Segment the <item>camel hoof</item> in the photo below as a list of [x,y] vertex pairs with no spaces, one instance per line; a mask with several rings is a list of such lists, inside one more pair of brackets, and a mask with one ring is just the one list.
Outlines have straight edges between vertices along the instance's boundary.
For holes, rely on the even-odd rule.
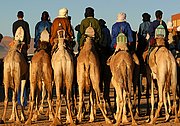
[[133,121],[132,122],[132,126],[137,126],[137,124],[135,120]]
[[63,125],[59,118],[54,118],[53,122],[52,122],[51,126]]
[[129,122],[127,118],[128,117],[124,115],[122,118],[122,123],[128,123]]
[[149,118],[144,122],[149,123],[150,122],[150,118]]
[[177,123],[179,123],[179,119],[176,117],[174,122]]
[[167,113],[165,122],[169,121],[169,119],[170,115],[168,114]]
[[20,120],[16,120],[16,122],[15,123],[19,125],[20,124],[21,124]]
[[42,114],[43,114],[44,110],[43,112],[43,108],[42,105],[39,109],[39,113]]
[[116,123],[112,126],[120,126],[120,123]]
[[117,120],[117,114],[114,113],[114,119]]
[[11,116],[9,120],[10,122],[14,122],[15,121],[15,117],[13,117]]
[[91,123],[94,122],[94,118],[92,118],[87,122]]
[[28,119],[25,123],[25,125],[31,125],[31,119]]
[[34,114],[31,120],[32,121],[37,121],[37,116],[38,115]]
[[112,124],[112,121],[108,118],[104,121],[108,124]]

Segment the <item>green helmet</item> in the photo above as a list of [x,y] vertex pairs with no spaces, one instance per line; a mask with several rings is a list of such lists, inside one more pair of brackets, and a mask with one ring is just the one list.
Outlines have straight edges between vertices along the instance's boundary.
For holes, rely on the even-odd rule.
[[160,21],[160,25],[155,29],[155,38],[165,38],[166,36],[165,28],[164,27],[161,23]]
[[119,43],[127,43],[127,38],[124,33],[120,32],[116,38],[117,45]]

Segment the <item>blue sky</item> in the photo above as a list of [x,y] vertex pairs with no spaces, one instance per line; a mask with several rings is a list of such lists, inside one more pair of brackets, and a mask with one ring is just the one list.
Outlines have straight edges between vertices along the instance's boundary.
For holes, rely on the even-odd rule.
[[30,27],[31,37],[34,37],[34,28],[37,22],[40,21],[41,13],[45,10],[49,12],[51,19],[52,22],[57,15],[58,15],[58,11],[59,9],[64,7],[68,8],[69,12],[69,14],[72,18],[72,25],[75,27],[84,17],[84,11],[86,7],[90,6],[94,8],[95,12],[95,17],[98,19],[103,18],[107,23],[108,28],[111,30],[112,25],[115,23],[116,19],[116,15],[120,12],[125,12],[127,15],[127,20],[130,24],[133,30],[138,30],[139,25],[142,21],[141,17],[142,13],[147,12],[152,15],[151,16],[151,20],[155,20],[154,14],[157,9],[159,9],[163,11],[163,20],[166,22],[171,19],[171,15],[173,14],[180,13],[180,0],[1,0],[0,9],[0,33],[1,33],[5,36],[11,36],[12,38],[12,23],[17,19],[16,15],[19,10],[23,10],[25,14],[24,20],[25,20],[29,23]]

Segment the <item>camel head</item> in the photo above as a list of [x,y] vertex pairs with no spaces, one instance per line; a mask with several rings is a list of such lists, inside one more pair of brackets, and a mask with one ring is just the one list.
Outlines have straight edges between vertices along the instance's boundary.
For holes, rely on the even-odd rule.
[[17,40],[13,40],[13,41],[9,43],[10,49],[9,51],[15,50],[19,50],[17,51],[21,52],[22,48],[25,43],[26,42],[19,41]]

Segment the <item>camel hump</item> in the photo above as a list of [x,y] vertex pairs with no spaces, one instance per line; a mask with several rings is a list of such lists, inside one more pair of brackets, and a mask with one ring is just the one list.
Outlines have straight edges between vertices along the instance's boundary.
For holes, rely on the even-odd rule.
[[44,41],[45,42],[49,42],[49,33],[46,28],[41,32],[40,39],[40,41],[43,42]]
[[166,36],[166,34],[164,26],[162,25],[162,21],[160,21],[160,25],[158,25],[158,26],[155,30],[155,38],[165,38]]
[[24,29],[21,27],[23,26],[19,26],[16,31],[15,34],[15,40],[17,41],[21,41],[22,42],[24,38]]
[[89,27],[87,27],[87,29],[85,31],[85,35],[89,36],[90,37],[95,37],[95,33],[94,29],[91,25],[91,22]]

